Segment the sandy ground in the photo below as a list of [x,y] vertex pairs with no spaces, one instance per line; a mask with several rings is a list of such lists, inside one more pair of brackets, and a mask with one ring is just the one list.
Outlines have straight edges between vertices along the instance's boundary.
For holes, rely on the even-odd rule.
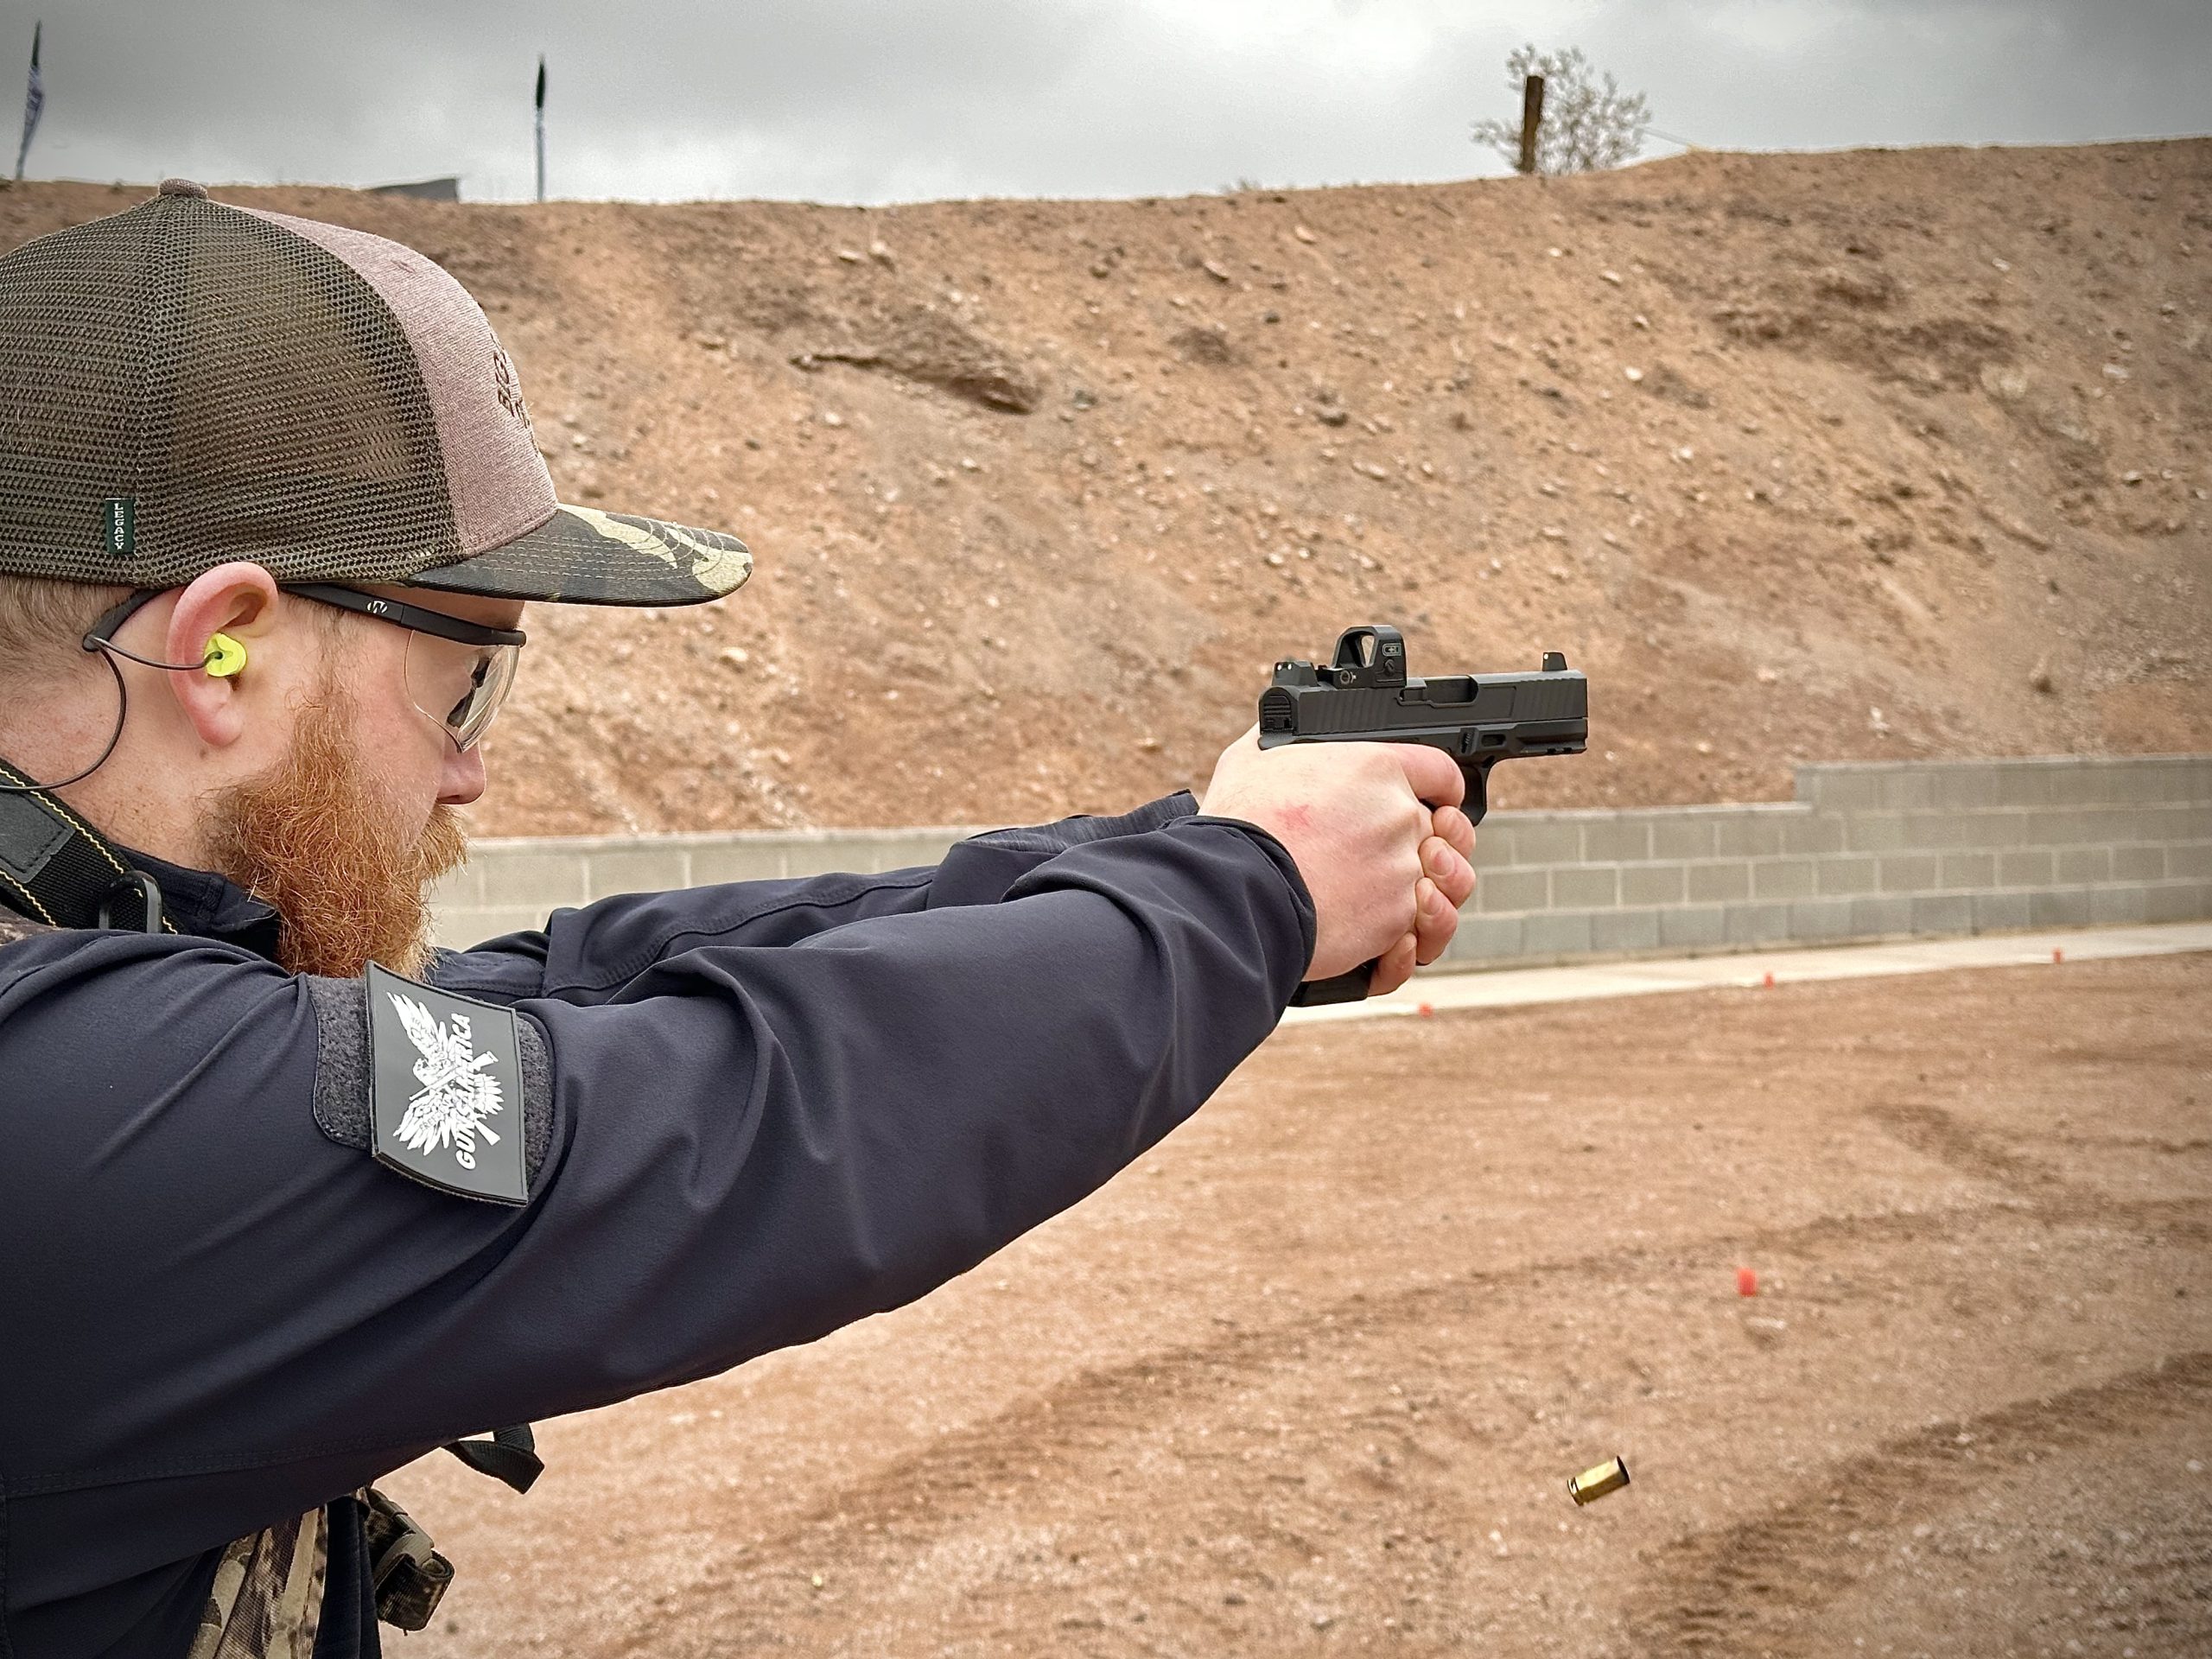
[[[542,1650],[577,1656],[1303,1653],[1650,1655],[2183,1656],[2212,1648],[2212,955],[1666,996],[1284,1031],[1189,1125],[1108,1190],[922,1304],[715,1380],[540,1428],[551,1472],[522,1500],[436,1459],[391,1482],[461,1565],[440,1625],[404,1649],[422,1659]],[[1585,1510],[1568,1503],[1567,1477],[1618,1452],[1636,1484]]]
[[[448,205],[328,189],[217,190],[217,197],[359,225],[424,249],[479,295],[513,357],[563,499],[736,531],[759,555],[754,580],[728,603],[672,615],[544,607],[474,823],[489,835],[1019,822],[1127,805],[1198,779],[1245,724],[1275,659],[1324,653],[1345,626],[1400,624],[1417,674],[1530,669],[1552,648],[1592,675],[1592,752],[1571,762],[1500,771],[1500,808],[1787,798],[1798,760],[2207,749],[2212,730],[2212,138],[2064,149],[1692,156],[1598,175],[1109,201],[945,202],[866,210],[789,203]],[[140,200],[145,188],[39,184],[0,189],[0,245]]]

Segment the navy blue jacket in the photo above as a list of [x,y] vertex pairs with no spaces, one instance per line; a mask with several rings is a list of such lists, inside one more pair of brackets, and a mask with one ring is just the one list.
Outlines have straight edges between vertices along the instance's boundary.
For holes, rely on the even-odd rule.
[[[435,963],[433,984],[515,1008],[535,1056],[529,1202],[513,1208],[439,1192],[386,1168],[341,1132],[362,987],[289,975],[269,961],[270,912],[226,882],[153,862],[183,935],[43,931],[0,948],[0,1659],[183,1654],[225,1543],[344,1496],[446,1441],[691,1381],[920,1296],[1094,1189],[1193,1111],[1275,1025],[1312,954],[1313,911],[1287,853],[1253,826],[1199,817],[1184,796],[1129,814],[976,837],[932,869],[724,886],[611,899]],[[334,1535],[320,1655],[376,1651],[356,1522]]]

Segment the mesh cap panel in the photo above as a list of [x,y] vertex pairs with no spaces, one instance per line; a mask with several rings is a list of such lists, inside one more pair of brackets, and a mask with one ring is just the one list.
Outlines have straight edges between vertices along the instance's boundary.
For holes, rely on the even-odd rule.
[[648,606],[699,603],[732,592],[750,573],[751,555],[735,537],[639,516],[557,505],[512,365],[480,308],[458,282],[419,253],[362,231],[209,201],[200,186],[174,179],[139,207],[36,239],[0,257],[0,573],[142,587],[177,586],[233,557],[259,563],[280,581],[408,584],[499,598]]
[[82,566],[86,579],[121,580],[101,550],[99,505],[105,497],[129,493],[134,482],[137,427],[134,401],[143,374],[149,319],[143,303],[144,273],[152,258],[150,223],[123,215],[41,237],[0,261],[0,571],[61,575],[57,558]]
[[[162,195],[130,212],[38,239],[0,260],[0,569],[145,586],[183,582],[228,557],[253,558],[283,581],[393,581],[461,556],[433,413],[408,339],[382,297],[342,260],[258,216],[189,195]],[[102,543],[102,504],[120,496],[135,503],[136,550],[118,557]]]

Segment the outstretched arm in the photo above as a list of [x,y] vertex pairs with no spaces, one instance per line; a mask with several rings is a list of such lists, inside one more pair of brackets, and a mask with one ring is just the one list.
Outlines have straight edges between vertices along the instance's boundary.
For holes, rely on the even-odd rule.
[[856,921],[956,906],[996,904],[1030,871],[1072,848],[1155,830],[1196,813],[1197,803],[1180,792],[1117,817],[1076,817],[1046,824],[991,831],[960,842],[938,865],[872,874],[847,874],[718,884],[661,893],[617,895],[579,909],[556,911],[544,929],[488,941],[468,950],[441,952],[429,977],[444,988],[498,1001],[549,995],[577,1004],[598,1001],[669,954],[710,944],[752,947],[788,945]]

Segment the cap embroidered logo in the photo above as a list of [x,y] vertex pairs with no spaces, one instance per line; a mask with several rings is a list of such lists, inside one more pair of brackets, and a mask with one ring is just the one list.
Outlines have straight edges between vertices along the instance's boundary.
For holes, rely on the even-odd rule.
[[493,377],[495,395],[501,407],[518,423],[528,429],[529,420],[518,376],[505,349],[495,345],[493,350]]

